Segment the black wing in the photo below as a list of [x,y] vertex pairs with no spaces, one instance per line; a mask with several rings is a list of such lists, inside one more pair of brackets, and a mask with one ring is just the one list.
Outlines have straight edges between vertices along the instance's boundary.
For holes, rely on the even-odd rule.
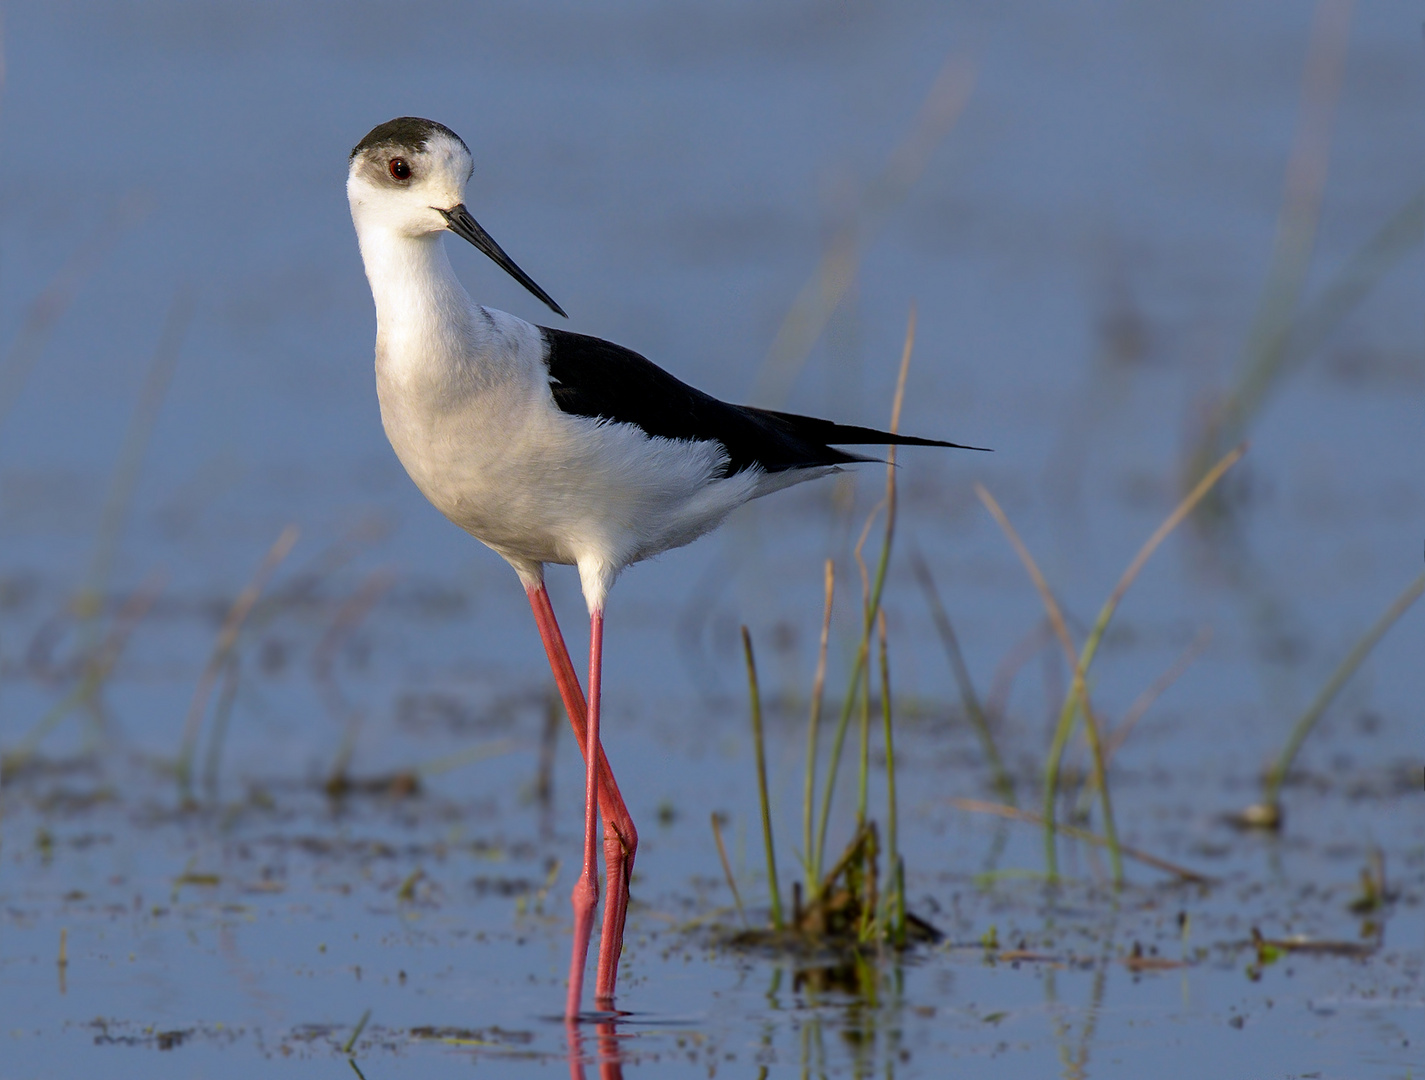
[[725,448],[729,459],[725,475],[758,466],[769,472],[877,460],[841,451],[828,444],[895,444],[963,448],[959,444],[900,435],[803,416],[726,403],[685,384],[635,352],[602,339],[542,326],[552,393],[556,405],[565,413],[635,425],[650,436],[693,441],[715,440]]

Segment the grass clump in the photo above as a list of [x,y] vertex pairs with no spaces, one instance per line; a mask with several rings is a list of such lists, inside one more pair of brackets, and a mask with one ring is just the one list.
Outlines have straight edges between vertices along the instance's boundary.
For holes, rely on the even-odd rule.
[[[881,600],[895,534],[896,515],[895,446],[889,448],[885,499],[873,510],[855,550],[863,585],[861,633],[832,741],[830,758],[818,809],[816,774],[835,576],[830,559],[825,568],[825,602],[809,720],[803,804],[803,880],[793,884],[790,919],[786,915],[779,886],[766,777],[760,701],[752,639],[745,626],[742,631],[748,674],[761,815],[768,866],[771,916],[770,929],[746,929],[734,940],[743,945],[785,944],[800,947],[852,948],[884,944],[899,948],[940,936],[931,925],[907,912],[904,893],[905,867],[898,848],[898,821],[888,636]],[[827,869],[825,859],[829,821],[841,760],[854,712],[859,712],[859,767],[855,832],[840,856]],[[870,816],[868,797],[871,731],[871,683],[875,674],[880,674],[879,700],[887,766],[886,838],[883,846],[880,827]],[[915,333],[915,311],[912,307],[902,356],[889,431],[897,431]],[[877,516],[885,512],[883,539],[874,574],[869,573],[861,553]],[[878,662],[873,673],[871,661],[874,646]]]

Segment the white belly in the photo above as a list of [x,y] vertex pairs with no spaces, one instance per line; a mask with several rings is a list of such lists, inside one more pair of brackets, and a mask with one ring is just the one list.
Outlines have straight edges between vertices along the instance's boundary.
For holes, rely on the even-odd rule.
[[595,560],[616,569],[692,540],[719,524],[733,507],[794,479],[753,470],[718,479],[723,454],[717,443],[651,439],[632,425],[603,423],[558,411],[543,385],[504,384],[438,407],[406,386],[397,390],[378,381],[383,424],[395,451],[416,485],[447,518],[511,561],[574,564]]

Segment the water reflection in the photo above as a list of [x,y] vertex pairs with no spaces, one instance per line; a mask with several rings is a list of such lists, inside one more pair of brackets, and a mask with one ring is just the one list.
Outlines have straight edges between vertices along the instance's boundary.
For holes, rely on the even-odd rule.
[[[893,1078],[898,1063],[910,1057],[903,1049],[902,1013],[905,1007],[905,972],[902,964],[891,959],[890,951],[879,957],[859,952],[836,964],[774,965],[767,995],[775,1010],[783,1010],[780,992],[788,973],[796,999],[786,1018],[796,1025],[799,1073],[806,1080],[842,1073],[842,1066],[828,1062],[826,1034],[828,1027],[838,1035],[847,1055],[851,1075],[857,1079],[878,1074]],[[763,1045],[770,1048],[774,1029],[770,1023],[764,1033]]]
[[[623,1080],[623,1059],[616,1017],[610,1016],[595,1023],[594,1058],[600,1080]],[[581,1025],[577,1020],[571,1020],[566,1023],[566,1032],[571,1080],[586,1080],[587,1075],[585,1067],[589,1060]]]
[[1087,1067],[1107,984],[1109,951],[1107,945],[1096,966],[1091,986],[1090,1001],[1077,1020],[1077,1037],[1074,1031],[1075,1023],[1069,1019],[1070,1009],[1059,1004],[1056,972],[1051,964],[1045,975],[1045,996],[1049,1009],[1051,1029],[1065,1080],[1084,1080],[1089,1075]]

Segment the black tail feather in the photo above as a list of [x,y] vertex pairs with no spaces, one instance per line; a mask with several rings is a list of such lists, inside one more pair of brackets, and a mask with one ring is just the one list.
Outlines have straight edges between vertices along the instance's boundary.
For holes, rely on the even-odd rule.
[[820,418],[768,410],[752,410],[774,417],[800,439],[826,445],[900,445],[941,447],[993,452],[989,449],[945,441],[887,432],[865,427],[841,424]]

